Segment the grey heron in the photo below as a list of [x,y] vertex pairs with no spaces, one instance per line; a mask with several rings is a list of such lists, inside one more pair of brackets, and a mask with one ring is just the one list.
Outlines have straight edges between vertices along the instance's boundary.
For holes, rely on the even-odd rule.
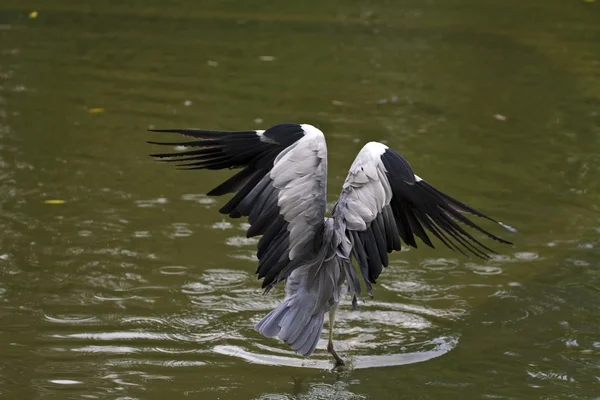
[[[470,228],[505,245],[510,242],[485,230],[463,214],[469,214],[486,219],[514,232],[511,227],[493,219],[440,191],[414,173],[408,162],[398,153],[383,143],[369,142],[360,151],[351,166],[340,195],[332,210],[331,217],[326,217],[327,149],[323,132],[308,124],[283,123],[265,129],[230,132],[192,129],[157,129],[151,131],[177,133],[194,139],[186,142],[148,142],[160,145],[178,145],[193,149],[179,152],[152,154],[155,158],[178,163],[179,168],[189,170],[242,169],[234,175],[210,191],[209,196],[234,195],[219,211],[233,218],[248,217],[247,237],[262,235],[257,246],[258,276],[266,293],[279,282],[285,281],[285,299],[256,325],[256,330],[266,337],[278,337],[299,354],[309,357],[315,349],[323,327],[325,316],[329,314],[328,352],[334,357],[336,366],[344,364],[333,347],[335,311],[346,290],[355,309],[361,292],[360,273],[368,294],[373,297],[372,286],[389,262],[388,254],[401,249],[402,243],[417,248],[416,238],[433,248],[428,232],[452,250],[486,259],[494,252],[464,228]],[[358,272],[353,265],[352,260],[358,265]]]

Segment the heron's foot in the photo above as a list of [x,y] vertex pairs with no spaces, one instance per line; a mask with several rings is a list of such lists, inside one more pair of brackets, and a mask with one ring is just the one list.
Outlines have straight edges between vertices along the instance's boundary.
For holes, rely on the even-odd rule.
[[336,359],[335,357],[335,362],[334,366],[332,370],[335,370],[343,368],[345,365],[345,363],[341,358],[337,357]]
[[345,365],[344,361],[342,359],[336,352],[333,347],[333,343],[330,341],[328,344],[327,349],[330,354],[334,357],[335,363],[333,369],[336,369]]

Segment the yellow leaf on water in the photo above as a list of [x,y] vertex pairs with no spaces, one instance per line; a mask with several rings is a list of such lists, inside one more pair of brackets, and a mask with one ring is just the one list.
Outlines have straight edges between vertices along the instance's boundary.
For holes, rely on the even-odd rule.
[[37,11],[33,11],[31,12],[30,12],[28,16],[30,19],[34,19],[37,18],[38,14],[38,12]]
[[65,200],[57,199],[49,199],[44,201],[45,204],[57,205],[64,204],[65,202]]
[[88,113],[93,114],[97,114],[102,113],[104,112],[104,108],[88,108]]

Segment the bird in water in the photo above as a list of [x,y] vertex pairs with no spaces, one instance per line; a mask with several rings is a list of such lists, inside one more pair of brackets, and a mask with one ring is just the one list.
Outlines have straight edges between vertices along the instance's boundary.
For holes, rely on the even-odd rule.
[[469,232],[467,227],[501,243],[511,243],[483,229],[464,215],[469,214],[495,222],[510,231],[514,229],[489,217],[440,191],[414,173],[410,165],[399,153],[379,142],[368,142],[360,151],[351,166],[330,217],[326,217],[327,149],[323,133],[311,124],[282,123],[265,130],[252,130],[231,132],[193,129],[157,129],[151,131],[175,133],[191,137],[191,142],[148,142],[156,145],[185,146],[188,150],[179,152],[152,154],[154,158],[178,163],[179,169],[192,170],[242,169],[209,192],[210,196],[234,195],[219,211],[233,218],[248,217],[247,238],[262,235],[258,243],[257,253],[258,263],[257,274],[266,293],[278,283],[285,280],[285,299],[256,325],[256,330],[266,337],[278,337],[299,354],[309,357],[315,349],[327,314],[329,332],[327,350],[334,358],[336,367],[345,364],[334,349],[333,340],[335,313],[342,296],[347,292],[355,310],[361,294],[361,276],[368,294],[372,297],[372,286],[389,262],[389,253],[401,250],[402,243],[417,248],[416,238],[433,248],[429,235],[433,235],[446,246],[465,255],[469,253],[484,259],[494,252]]

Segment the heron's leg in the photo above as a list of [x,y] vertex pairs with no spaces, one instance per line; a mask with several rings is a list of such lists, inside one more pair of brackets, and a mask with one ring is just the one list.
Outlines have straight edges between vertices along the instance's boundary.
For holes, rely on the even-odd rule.
[[335,364],[334,368],[344,365],[344,362],[337,354],[334,349],[333,342],[333,334],[335,319],[335,313],[337,308],[337,304],[330,309],[329,314],[329,333],[327,351],[333,356],[335,360]]

